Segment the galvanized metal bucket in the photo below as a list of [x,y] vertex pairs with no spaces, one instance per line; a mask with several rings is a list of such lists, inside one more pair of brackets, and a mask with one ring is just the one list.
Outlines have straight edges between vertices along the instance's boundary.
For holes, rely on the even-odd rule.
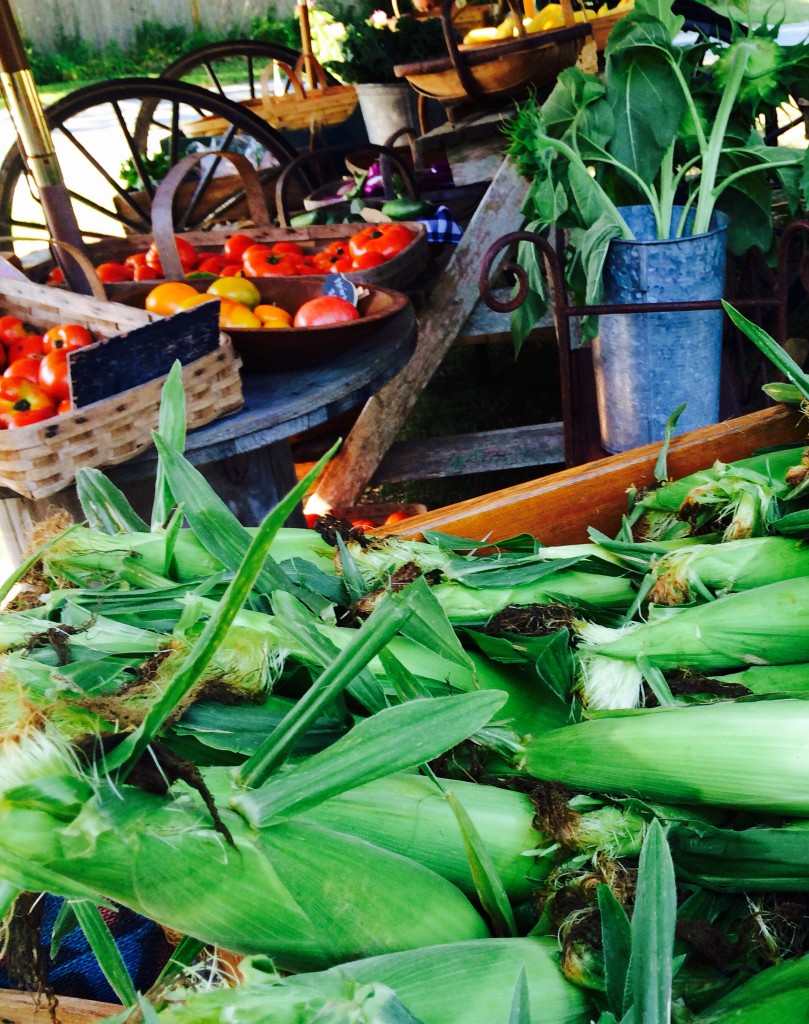
[[[674,407],[687,403],[674,433],[683,433],[718,421],[722,326],[722,311],[601,315],[593,352],[602,447],[614,453],[664,439],[666,421]],[[656,240],[653,211],[648,206],[624,207],[620,211],[635,236],[635,241],[613,240],[604,268],[604,302],[618,304],[721,299],[723,294],[729,217],[715,212],[710,231],[702,235]],[[677,225],[681,210],[675,207],[673,221]]]

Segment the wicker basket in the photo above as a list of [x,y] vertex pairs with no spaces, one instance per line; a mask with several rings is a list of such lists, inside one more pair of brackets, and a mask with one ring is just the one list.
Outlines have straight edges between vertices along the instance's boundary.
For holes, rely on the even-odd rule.
[[[109,466],[130,459],[152,444],[151,432],[156,426],[164,376],[99,402],[26,427],[0,433],[0,484],[27,498],[38,499],[52,495],[73,483],[78,468]],[[65,322],[79,323],[87,327],[98,340],[123,333],[160,319],[137,309],[26,282],[4,280],[0,282],[0,308],[4,314],[17,316],[43,329]],[[221,334],[219,349],[183,367],[188,427],[198,427],[240,407],[243,402],[239,364],[229,337]]]
[[[263,70],[260,81],[261,96],[239,103],[252,113],[262,118],[277,130],[296,130],[303,129],[314,131],[324,126],[342,123],[353,113],[358,101],[357,93],[353,86],[329,85],[325,71],[313,57],[309,58],[314,81],[309,89],[305,90],[301,80],[305,58],[302,54],[294,68],[280,61],[271,61]],[[181,124],[184,134],[189,137],[207,137],[222,134],[232,126],[229,120],[212,116]],[[270,92],[270,79],[276,66],[283,71],[292,86],[292,91],[278,97]]]

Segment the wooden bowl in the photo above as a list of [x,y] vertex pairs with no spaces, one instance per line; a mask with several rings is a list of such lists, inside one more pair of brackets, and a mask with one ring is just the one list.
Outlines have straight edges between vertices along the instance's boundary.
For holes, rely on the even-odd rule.
[[[307,328],[269,329],[225,329],[232,339],[235,350],[242,359],[244,372],[265,373],[299,369],[327,362],[360,343],[391,320],[407,306],[410,300],[401,293],[382,287],[361,285],[369,293],[359,301],[360,319],[347,323]],[[323,278],[300,276],[251,279],[260,292],[262,304],[277,305],[293,315],[302,304],[322,294]],[[137,286],[120,300],[141,307],[152,286]],[[186,282],[200,292],[206,292],[209,282],[191,279]]]

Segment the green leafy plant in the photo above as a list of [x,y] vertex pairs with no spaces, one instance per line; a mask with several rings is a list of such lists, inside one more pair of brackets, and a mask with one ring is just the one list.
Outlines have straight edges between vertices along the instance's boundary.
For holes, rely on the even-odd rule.
[[[730,44],[710,43],[719,60],[703,67],[706,42],[680,48],[673,43],[684,21],[672,13],[669,0],[638,0],[634,12],[615,25],[609,37],[604,77],[569,68],[561,74],[552,93],[541,107],[532,99],[510,124],[511,152],[522,172],[534,180],[524,208],[535,231],[554,225],[570,230],[569,285],[587,303],[599,302],[604,261],[612,238],[634,238],[619,208],[646,203],[653,212],[658,239],[705,233],[717,208],[730,215],[729,246],[737,254],[755,246],[767,252],[772,240],[772,185],[778,183],[792,213],[797,211],[807,179],[805,151],[766,145],[755,120],[761,112],[809,88],[809,54],[805,45],[781,46],[776,41],[778,26],[762,25],[748,32],[737,26]],[[524,250],[521,255],[535,296],[531,316],[544,305],[538,261]],[[527,333],[529,315],[516,318],[516,335]]]
[[394,72],[395,65],[414,62],[445,54],[446,48],[440,20],[436,18],[421,21],[405,16],[396,18],[382,10],[375,10],[368,4],[359,7],[336,4],[331,6],[337,22],[341,23],[344,30],[338,41],[339,59],[328,63],[328,69],[346,82],[384,84],[398,81]]

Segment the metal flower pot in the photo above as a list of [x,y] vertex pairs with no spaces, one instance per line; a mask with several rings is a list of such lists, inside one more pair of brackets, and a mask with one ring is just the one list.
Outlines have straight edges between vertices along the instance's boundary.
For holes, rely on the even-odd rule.
[[[664,439],[666,422],[674,407],[687,403],[674,433],[683,433],[718,421],[722,326],[722,310],[693,312],[613,314],[600,316],[598,338],[592,343],[602,446],[614,453]],[[612,240],[604,269],[604,303],[620,304],[721,299],[723,294],[726,259],[726,241],[729,219],[724,213],[714,213],[711,230],[702,235],[656,240],[653,212],[649,206],[624,207],[620,211],[636,238],[632,241]],[[681,210],[675,207],[673,222],[677,224]]]

